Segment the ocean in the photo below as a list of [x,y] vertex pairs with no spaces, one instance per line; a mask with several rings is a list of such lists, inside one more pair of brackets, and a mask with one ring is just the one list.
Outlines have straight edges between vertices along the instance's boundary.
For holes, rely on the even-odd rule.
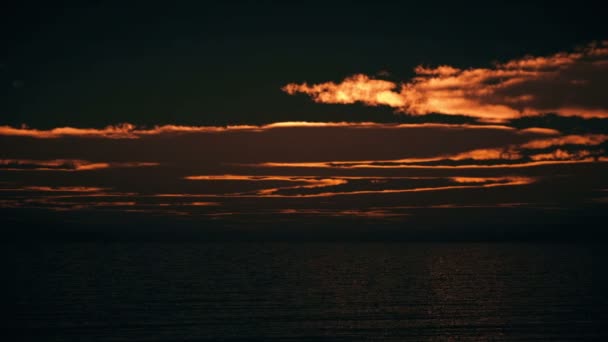
[[507,243],[301,242],[20,242],[3,245],[4,258],[11,263],[5,282],[9,313],[6,341],[204,341],[210,340],[276,341],[387,341],[519,341],[542,340],[551,341],[608,340],[608,278],[606,270],[607,250],[602,244],[530,243]]

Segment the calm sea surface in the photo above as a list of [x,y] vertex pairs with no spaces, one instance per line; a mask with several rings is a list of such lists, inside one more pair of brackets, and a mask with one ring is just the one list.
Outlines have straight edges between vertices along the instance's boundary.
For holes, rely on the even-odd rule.
[[12,263],[12,271],[4,282],[11,312],[8,340],[57,341],[158,341],[246,340],[527,340],[569,341],[587,339],[608,341],[608,252],[603,245],[508,243],[106,243],[60,243],[4,244],[5,257]]

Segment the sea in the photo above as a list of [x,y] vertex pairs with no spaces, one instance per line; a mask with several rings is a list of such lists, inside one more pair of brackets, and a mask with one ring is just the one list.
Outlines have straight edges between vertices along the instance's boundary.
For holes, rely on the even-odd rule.
[[605,245],[592,243],[458,242],[437,243],[371,242],[38,242],[3,243],[4,260],[10,263],[3,285],[5,298],[5,341],[547,341],[608,340],[608,251]]

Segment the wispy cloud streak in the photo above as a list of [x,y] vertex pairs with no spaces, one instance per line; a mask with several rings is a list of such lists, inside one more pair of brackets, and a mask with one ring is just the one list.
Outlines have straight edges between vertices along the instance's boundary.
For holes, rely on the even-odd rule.
[[[469,188],[479,188],[503,186],[523,185],[533,183],[535,178],[529,177],[452,177],[446,178],[438,177],[379,177],[345,176],[322,177],[308,176],[269,176],[247,175],[202,175],[200,176],[187,176],[186,180],[219,181],[244,181],[261,182],[282,181],[301,184],[296,185],[273,187],[264,187],[255,191],[247,192],[228,193],[220,195],[212,195],[219,197],[235,197],[244,198],[249,197],[272,198],[304,198],[329,197],[347,195],[388,194],[415,192],[439,191]],[[429,181],[437,182],[430,187]]]
[[0,170],[11,171],[85,171],[102,169],[115,168],[145,167],[158,166],[160,163],[152,162],[94,162],[77,159],[34,160],[24,159],[0,159]]
[[[504,125],[470,124],[424,123],[409,124],[360,122],[322,122],[288,121],[286,122],[277,122],[265,125],[204,126],[188,126],[168,125],[158,126],[148,129],[139,127],[128,123],[100,128],[85,128],[63,127],[44,130],[30,128],[26,126],[20,127],[0,126],[0,136],[27,137],[41,139],[54,139],[68,137],[106,138],[111,139],[136,139],[147,136],[178,134],[208,133],[247,132],[262,132],[275,129],[302,128],[342,128],[365,129],[393,129],[426,128],[467,129],[492,129],[517,131],[517,129]],[[523,133],[552,134],[559,134],[556,130],[532,127],[518,130]]]
[[316,168],[506,168],[529,167],[552,164],[603,162],[605,150],[597,147],[608,141],[608,135],[571,135],[538,139],[517,145],[510,145],[499,148],[493,148],[477,149],[453,154],[422,158],[407,158],[383,160],[366,160],[303,162],[267,162],[248,165],[258,167]]

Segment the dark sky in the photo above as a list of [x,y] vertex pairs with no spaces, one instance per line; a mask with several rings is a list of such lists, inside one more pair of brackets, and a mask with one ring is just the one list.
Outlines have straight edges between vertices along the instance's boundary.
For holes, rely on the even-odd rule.
[[560,5],[554,2],[526,2],[498,1],[474,3],[450,2],[399,2],[385,1],[289,2],[269,1],[126,2],[85,1],[60,2],[8,1],[1,5],[0,94],[1,123],[46,128],[62,125],[97,127],[123,122],[138,124],[197,124],[264,123],[293,120],[404,121],[405,117],[392,115],[392,110],[379,107],[317,105],[302,96],[289,97],[279,89],[288,82],[307,82],[338,81],[354,73],[375,74],[388,71],[392,80],[411,78],[414,66],[447,64],[459,67],[480,67],[526,55],[547,55],[608,37],[600,3]]
[[567,6],[552,2],[488,2],[470,3],[353,1],[321,2],[228,1],[168,2],[57,2],[5,1],[0,9],[0,209],[6,232],[26,236],[130,234],[139,238],[158,231],[165,237],[206,232],[207,236],[251,237],[266,231],[271,236],[314,237],[375,239],[598,238],[608,203],[608,96],[608,30],[602,5],[578,1]]

